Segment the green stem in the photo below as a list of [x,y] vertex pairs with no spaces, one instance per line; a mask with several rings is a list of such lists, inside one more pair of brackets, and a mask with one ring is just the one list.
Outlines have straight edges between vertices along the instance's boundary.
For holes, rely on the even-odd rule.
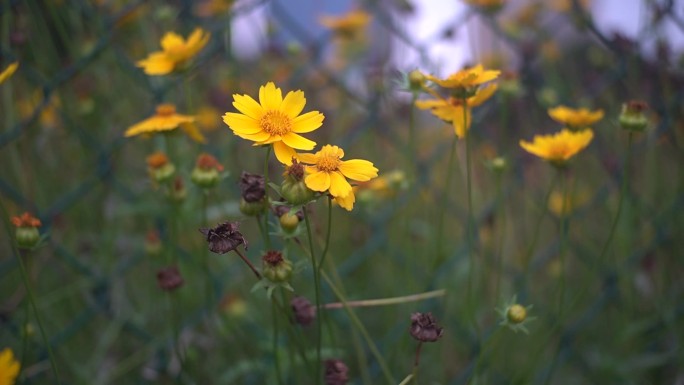
[[547,213],[548,201],[553,190],[557,182],[559,173],[555,173],[543,200],[541,209],[536,221],[534,229],[533,239],[528,248],[523,258],[523,261],[525,273],[525,279],[527,279],[529,275],[529,267],[530,261],[538,240],[543,219]]
[[502,177],[501,173],[497,171],[496,182],[496,189],[498,213],[498,224],[499,222],[498,230],[499,234],[498,249],[496,252],[496,273],[495,296],[494,300],[498,301],[500,297],[502,274],[503,276],[503,252],[505,232],[505,208],[503,204]]
[[[321,301],[320,296],[320,271],[317,265],[313,244],[313,239],[309,215],[306,206],[303,206],[302,209],[304,216],[307,231],[310,253],[314,278],[316,310],[320,308]],[[316,376],[315,384],[320,384],[322,379],[321,372],[321,368],[322,364],[321,359],[321,350],[322,328],[320,317],[317,317],[316,322],[316,351],[317,363],[315,372]]]
[[418,385],[418,373],[420,358],[421,350],[423,343],[424,342],[420,341],[417,346],[414,359],[413,371],[412,372],[412,377],[414,385]]
[[467,199],[468,210],[467,217],[467,228],[466,235],[470,269],[468,277],[467,297],[469,312],[471,315],[471,321],[476,331],[479,341],[480,332],[477,320],[477,311],[474,298],[475,294],[474,286],[475,282],[475,267],[474,238],[473,240],[474,224],[472,199],[471,154],[471,142],[468,124],[468,117],[469,111],[466,98],[462,98],[464,113],[464,117],[463,121],[465,134],[466,164],[466,177]]
[[448,161],[445,185],[442,195],[442,205],[439,209],[436,246],[436,259],[433,268],[438,267],[443,261],[446,256],[443,247],[443,242],[444,236],[443,232],[444,227],[445,215],[448,210],[448,206],[449,188],[453,171],[454,160],[455,156],[458,139],[455,135],[452,145]]
[[[209,262],[209,251],[207,247],[202,247],[203,260],[202,264],[205,272],[205,278],[206,282],[205,287],[205,293],[207,305],[210,312],[214,302],[213,295],[213,279]],[[201,192],[202,196],[202,208],[201,212],[202,218],[202,226],[208,226],[208,212],[207,214],[208,206],[208,191],[203,188]]]
[[415,181],[418,173],[417,154],[417,146],[415,132],[415,103],[417,99],[418,93],[413,91],[411,101],[409,112],[409,118],[408,147],[410,156],[406,158],[412,161],[408,168],[413,174],[411,180]]
[[[560,285],[558,303],[558,317],[562,318],[563,303],[565,295],[566,284],[565,257],[566,257],[567,245],[568,210],[567,204],[568,198],[568,186],[567,176],[559,175],[562,183],[562,197],[561,214],[559,230],[559,252],[560,274]],[[561,174],[563,172],[560,168],[557,173]]]
[[332,222],[332,197],[328,195],[327,225],[327,229],[326,234],[325,243],[320,260],[318,264],[318,269],[321,269],[326,258],[329,247],[331,234]]
[[267,146],[264,164],[264,174],[266,194],[265,198],[267,205],[267,209],[264,215],[264,228],[262,232],[267,250],[271,250],[271,242],[270,235],[268,231],[268,219],[270,208],[270,204],[268,196],[269,182],[269,164],[272,146]]
[[278,384],[283,385],[282,373],[278,351],[279,327],[277,317],[277,308],[276,299],[272,297],[272,311],[273,333],[273,351],[275,367],[275,373],[277,380]]

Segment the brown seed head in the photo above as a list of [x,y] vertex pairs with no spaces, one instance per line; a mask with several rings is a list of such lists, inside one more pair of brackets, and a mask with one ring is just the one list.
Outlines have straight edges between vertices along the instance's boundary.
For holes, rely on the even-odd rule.
[[292,165],[291,165],[286,168],[285,175],[291,177],[297,181],[301,181],[304,177],[304,168],[303,164],[298,162],[297,159],[293,158],[292,161]]
[[349,380],[348,372],[349,370],[345,363],[340,360],[333,359],[325,360],[325,385],[345,385]]
[[243,171],[239,184],[240,190],[241,188],[242,197],[245,201],[251,203],[261,201],[264,197],[266,193],[265,190],[265,180],[263,176],[257,174],[253,174],[249,173]]
[[184,281],[177,267],[175,266],[170,266],[161,269],[157,273],[157,279],[159,287],[163,290],[168,291],[172,291],[178,288],[183,285]]
[[413,313],[411,316],[411,321],[410,334],[416,339],[423,342],[434,342],[441,338],[443,332],[443,328],[437,325],[436,321],[431,313]]
[[309,300],[302,296],[295,296],[291,301],[291,306],[297,323],[303,326],[308,326],[315,320],[316,316],[316,309]]
[[282,253],[278,251],[270,250],[262,257],[263,261],[268,264],[272,266],[276,266],[283,262],[283,258]]
[[626,110],[632,113],[638,113],[643,112],[648,109],[648,105],[645,101],[639,100],[632,100],[626,103]]
[[239,226],[239,222],[225,222],[213,228],[202,228],[198,230],[207,237],[205,238],[209,244],[209,250],[218,254],[223,254],[236,249],[241,244],[243,244],[247,250],[248,244],[242,235],[238,230]]

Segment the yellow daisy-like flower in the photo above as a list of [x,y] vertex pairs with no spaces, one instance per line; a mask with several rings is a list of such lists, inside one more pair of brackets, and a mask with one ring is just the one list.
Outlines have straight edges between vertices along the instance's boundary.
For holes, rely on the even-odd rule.
[[9,65],[5,70],[0,73],[0,84],[1,84],[6,80],[13,75],[17,68],[18,68],[19,64],[18,62],[14,62]]
[[433,115],[445,121],[452,123],[456,134],[460,139],[465,137],[470,126],[471,120],[471,108],[479,106],[491,97],[497,89],[497,84],[492,84],[477,90],[474,95],[466,99],[466,106],[463,105],[463,99],[453,97],[428,100],[419,100],[415,102],[417,108],[425,110],[429,109]]
[[0,352],[0,385],[14,385],[20,369],[20,364],[14,357],[12,350],[8,348],[6,348]]
[[585,108],[573,109],[562,105],[557,107],[549,109],[548,113],[550,117],[558,122],[565,124],[573,129],[585,128],[602,119],[605,113],[601,109],[594,111]]
[[304,180],[307,187],[314,191],[323,192],[328,191],[335,199],[339,205],[349,211],[353,208],[355,198],[352,187],[346,178],[357,181],[365,182],[378,176],[378,170],[370,161],[359,159],[353,159],[345,161],[340,160],[344,157],[344,151],[337,146],[331,145],[324,145],[322,149],[314,154],[298,154],[298,159],[303,163],[311,165],[306,167],[307,175]]
[[176,113],[176,107],[172,104],[162,104],[157,106],[155,115],[136,124],[128,128],[124,134],[125,137],[129,137],[144,134],[150,134],[160,132],[168,132],[180,128],[192,139],[203,144],[206,140],[199,130],[193,123],[195,120],[195,116],[184,115]]
[[497,79],[501,72],[497,70],[485,70],[481,64],[473,67],[464,69],[448,76],[446,79],[440,79],[431,75],[426,75],[426,78],[444,88],[452,88],[469,89],[490,81]]
[[587,147],[593,138],[593,131],[589,129],[577,132],[564,129],[556,134],[548,135],[538,135],[533,138],[533,142],[527,142],[522,140],[519,142],[520,146],[528,152],[548,161],[556,165],[562,165],[568,160],[582,150]]
[[233,105],[240,113],[227,112],[222,119],[236,135],[244,139],[254,141],[256,145],[264,145],[273,144],[274,153],[281,163],[288,165],[292,164],[292,158],[296,156],[294,149],[305,150],[311,150],[315,147],[316,143],[303,137],[299,134],[311,132],[320,127],[324,119],[324,115],[317,111],[313,111],[300,115],[306,103],[303,90],[291,91],[283,98],[281,89],[276,87],[272,81],[259,88],[259,103],[247,95],[233,94],[234,101]]
[[362,10],[353,10],[342,16],[323,16],[319,19],[321,24],[330,29],[337,37],[353,39],[359,36],[366,27],[371,21],[371,15]]
[[173,32],[167,32],[161,40],[162,51],[157,51],[150,54],[147,58],[136,63],[138,67],[142,67],[147,75],[165,75],[171,73],[197,54],[208,42],[210,37],[209,33],[200,28],[196,28],[186,40],[181,36]]

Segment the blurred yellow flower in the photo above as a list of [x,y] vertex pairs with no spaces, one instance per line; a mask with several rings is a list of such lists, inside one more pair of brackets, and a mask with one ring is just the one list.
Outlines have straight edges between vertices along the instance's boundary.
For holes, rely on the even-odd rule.
[[218,127],[220,123],[220,112],[215,108],[211,106],[207,105],[198,108],[196,115],[196,122],[203,131],[215,131]]
[[307,175],[304,180],[307,187],[314,191],[323,192],[328,191],[339,205],[349,211],[353,208],[355,197],[351,186],[346,178],[357,181],[365,182],[377,177],[378,169],[374,167],[373,163],[369,161],[360,159],[353,159],[345,161],[340,160],[344,157],[344,151],[337,146],[331,145],[324,145],[322,149],[314,154],[298,154],[297,157],[303,163],[312,165],[306,167]]
[[604,117],[604,111],[600,109],[595,111],[591,111],[585,108],[573,109],[562,105],[557,107],[549,109],[548,113],[550,117],[560,123],[566,124],[570,129],[579,129],[587,127],[600,120]]
[[358,186],[354,186],[354,191],[358,196],[360,201],[369,201],[375,199],[383,199],[390,198],[396,194],[398,190],[406,188],[408,184],[405,173],[401,170],[394,170],[383,174],[378,177],[367,182],[361,182]]
[[353,10],[342,16],[332,16],[328,15],[320,17],[319,21],[324,26],[328,28],[338,37],[351,40],[361,37],[364,30],[371,20],[371,15],[362,10]]
[[1,84],[6,80],[13,75],[17,68],[18,68],[19,64],[18,62],[14,62],[9,65],[4,71],[0,72],[0,84]]
[[230,127],[234,134],[244,139],[254,141],[256,145],[265,145],[272,144],[277,159],[282,163],[288,165],[292,164],[292,158],[296,156],[294,149],[305,150],[311,150],[315,147],[316,143],[297,134],[312,132],[320,127],[324,119],[324,115],[317,111],[313,111],[300,115],[306,103],[303,90],[291,91],[283,98],[281,89],[276,87],[273,82],[269,82],[259,89],[259,103],[247,95],[233,94],[233,105],[240,113],[227,112],[223,117],[223,121]]
[[473,67],[467,68],[450,75],[445,79],[440,79],[430,75],[426,75],[426,78],[444,88],[449,88],[470,89],[478,86],[484,83],[497,79],[501,72],[497,70],[485,70],[481,64]]
[[582,150],[587,147],[593,138],[593,132],[590,128],[576,133],[567,129],[564,129],[556,134],[548,135],[535,135],[532,142],[527,142],[522,140],[519,142],[520,146],[528,152],[548,161],[556,165],[562,165],[568,160]]
[[157,51],[152,53],[145,59],[137,62],[137,66],[143,68],[145,73],[149,75],[166,75],[177,69],[198,53],[209,41],[210,34],[200,28],[196,28],[186,40],[181,36],[173,32],[167,32],[161,40],[162,51]]
[[0,353],[0,385],[14,385],[20,369],[20,364],[14,357],[12,350],[8,348],[4,348]]
[[445,121],[452,123],[456,134],[460,139],[464,138],[470,126],[471,120],[471,108],[479,106],[491,97],[497,89],[497,84],[490,84],[481,89],[477,89],[474,95],[465,99],[465,107],[462,99],[454,97],[434,99],[430,100],[419,100],[415,102],[417,108],[425,110],[429,109],[433,115]]
[[193,123],[196,117],[176,113],[176,107],[172,104],[161,104],[157,106],[155,115],[136,124],[128,128],[124,134],[125,137],[129,137],[144,134],[150,134],[158,132],[165,132],[174,130],[180,128],[192,139],[199,142],[205,142],[205,138]]

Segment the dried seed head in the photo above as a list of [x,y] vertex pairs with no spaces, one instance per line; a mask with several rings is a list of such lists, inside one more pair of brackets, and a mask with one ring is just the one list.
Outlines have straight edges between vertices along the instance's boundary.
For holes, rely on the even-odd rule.
[[207,237],[205,238],[209,244],[209,250],[218,254],[223,254],[236,249],[241,244],[243,244],[247,250],[248,244],[242,235],[238,230],[239,226],[239,222],[225,222],[213,228],[202,228],[198,230]]
[[242,197],[246,202],[251,203],[258,202],[262,200],[266,194],[265,189],[265,180],[263,176],[256,174],[251,174],[243,171],[239,184],[240,190],[241,188]]
[[436,321],[431,313],[413,313],[411,316],[411,321],[410,334],[416,339],[423,342],[434,342],[441,338],[443,332],[443,328],[437,325]]
[[183,285],[184,281],[177,267],[175,266],[171,266],[160,269],[157,273],[157,280],[159,287],[163,290],[168,291],[172,291],[178,288]]
[[333,359],[325,360],[325,385],[345,385],[349,380],[348,372],[349,370],[345,363],[340,360]]
[[273,282],[285,282],[291,277],[293,269],[292,262],[284,258],[281,252],[272,250],[269,250],[262,258],[262,274],[268,279]]
[[291,306],[297,323],[303,326],[308,326],[315,320],[316,316],[316,309],[309,300],[302,296],[295,296],[291,301]]
[[305,172],[303,164],[298,162],[296,158],[293,157],[292,161],[292,165],[291,165],[287,167],[284,175],[286,176],[290,176],[291,177],[297,181],[299,181],[303,180]]

